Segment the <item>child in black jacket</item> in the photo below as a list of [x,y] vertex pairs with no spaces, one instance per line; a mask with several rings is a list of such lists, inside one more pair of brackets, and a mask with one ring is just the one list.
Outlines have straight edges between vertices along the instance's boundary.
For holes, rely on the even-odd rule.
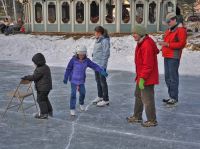
[[34,81],[36,90],[37,92],[37,101],[39,105],[40,111],[40,113],[35,114],[35,118],[42,119],[47,119],[49,114],[49,116],[53,116],[53,110],[50,102],[48,98],[48,95],[50,91],[52,88],[52,82],[51,73],[50,69],[48,65],[46,65],[46,61],[44,55],[40,53],[38,53],[34,55],[32,59],[33,62],[36,66],[36,68],[33,75],[24,76],[22,79],[25,80]]

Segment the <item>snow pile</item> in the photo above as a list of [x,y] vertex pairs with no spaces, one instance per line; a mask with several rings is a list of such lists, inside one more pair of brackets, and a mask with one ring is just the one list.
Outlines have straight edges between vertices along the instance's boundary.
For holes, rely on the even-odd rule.
[[[71,57],[73,56],[76,46],[85,45],[88,49],[88,56],[91,58],[94,42],[94,38],[82,38],[75,40],[72,38],[67,39],[63,39],[63,37],[59,36],[45,36],[23,35],[19,35],[5,36],[1,34],[0,37],[0,60],[11,60],[17,63],[21,63],[27,65],[32,65],[31,57],[36,53],[40,52],[44,54],[47,60],[47,63],[52,66],[58,66],[65,67]],[[108,69],[113,70],[119,70],[130,71],[135,72],[134,61],[134,50],[136,43],[131,36],[126,36],[122,37],[111,37],[111,57],[109,60],[109,64]],[[200,69],[199,65],[200,59],[200,52],[192,52],[184,49],[182,60],[181,59],[180,73],[186,75],[200,75]],[[160,53],[158,56],[159,66],[159,70],[162,75],[164,72],[163,63],[163,59]],[[158,37],[152,37],[156,40],[161,37],[157,36]]]

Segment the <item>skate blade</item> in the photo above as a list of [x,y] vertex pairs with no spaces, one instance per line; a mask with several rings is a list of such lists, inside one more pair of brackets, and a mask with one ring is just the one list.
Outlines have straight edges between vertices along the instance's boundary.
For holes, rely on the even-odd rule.
[[173,104],[173,105],[166,104],[167,109],[168,108],[172,108],[177,107],[177,104]]

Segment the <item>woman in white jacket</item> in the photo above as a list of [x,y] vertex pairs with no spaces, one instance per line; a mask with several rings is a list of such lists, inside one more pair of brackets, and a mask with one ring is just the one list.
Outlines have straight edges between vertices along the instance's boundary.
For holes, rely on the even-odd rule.
[[[93,51],[93,61],[106,70],[107,69],[108,61],[108,60],[110,56],[110,39],[107,33],[107,30],[105,29],[101,26],[97,26],[96,28],[95,26],[95,37],[96,39]],[[102,107],[108,105],[109,105],[108,87],[106,79],[106,77],[100,75],[99,72],[95,72],[95,76],[97,84],[98,95],[93,102],[95,104],[97,104],[97,106]]]

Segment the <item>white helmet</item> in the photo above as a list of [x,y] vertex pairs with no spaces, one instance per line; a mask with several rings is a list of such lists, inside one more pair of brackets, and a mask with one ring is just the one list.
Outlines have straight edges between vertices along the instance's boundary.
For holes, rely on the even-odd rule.
[[77,47],[76,52],[78,54],[87,54],[87,48],[84,46],[79,46],[81,47]]

